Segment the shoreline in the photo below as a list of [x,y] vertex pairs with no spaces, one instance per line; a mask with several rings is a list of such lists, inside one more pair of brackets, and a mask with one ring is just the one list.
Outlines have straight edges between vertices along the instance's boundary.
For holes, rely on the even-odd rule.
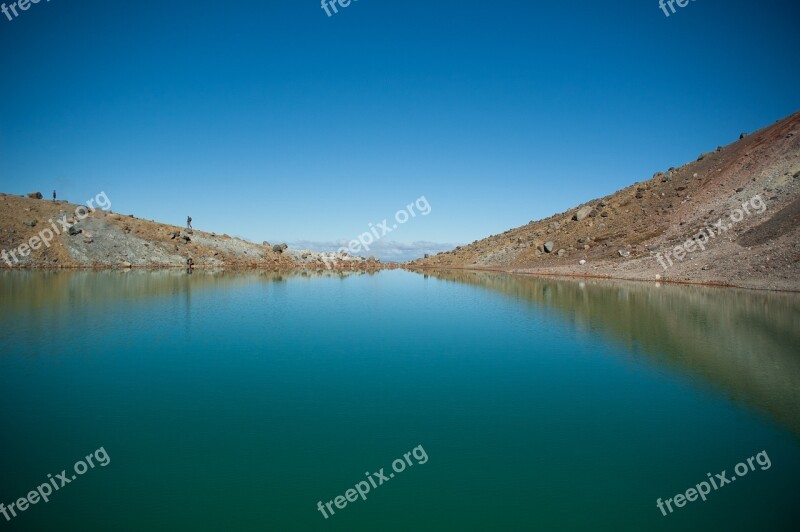
[[[134,265],[128,266],[106,265],[95,265],[89,266],[79,265],[55,266],[26,265],[12,267],[4,266],[0,267],[0,272],[9,271],[45,271],[49,272],[58,271],[129,271],[133,270],[140,271],[184,271],[188,269],[186,266],[168,265],[159,266],[155,265]],[[300,271],[314,271],[349,272],[353,271],[372,272],[387,270],[401,269],[400,265],[395,264],[379,268],[338,267],[324,268],[312,268],[300,266],[271,267],[234,265],[230,266],[206,265],[194,265],[191,269],[195,271],[266,271],[277,272]]]
[[719,281],[700,281],[680,280],[665,278],[651,280],[639,278],[617,276],[606,274],[586,274],[543,271],[528,271],[517,269],[507,269],[495,267],[449,267],[443,268],[421,267],[403,268],[408,271],[419,273],[438,271],[465,271],[488,272],[537,277],[550,277],[572,279],[587,279],[617,281],[636,282],[654,284],[668,284],[690,286],[697,286],[728,289],[751,290],[763,292],[800,293],[800,289],[782,288],[772,288],[740,285]]
[[[651,280],[634,277],[620,276],[607,274],[573,273],[549,271],[533,271],[515,268],[485,267],[411,267],[401,264],[391,263],[377,268],[353,268],[332,267],[328,269],[311,268],[299,266],[276,267],[246,266],[235,265],[231,266],[199,265],[192,266],[192,271],[241,272],[299,272],[304,271],[327,272],[356,272],[375,273],[388,270],[402,270],[414,273],[425,273],[447,271],[467,271],[501,273],[509,275],[516,275],[549,278],[580,279],[634,282],[653,284],[665,284],[761,291],[761,292],[800,293],[800,289],[751,286],[721,281],[698,281],[664,278]],[[134,265],[121,267],[115,265],[71,266],[56,266],[26,265],[14,267],[0,266],[0,272],[26,272],[93,271],[97,272],[108,271],[151,271],[155,272],[168,271],[186,271],[186,267],[173,265],[155,266],[151,265],[143,266]]]

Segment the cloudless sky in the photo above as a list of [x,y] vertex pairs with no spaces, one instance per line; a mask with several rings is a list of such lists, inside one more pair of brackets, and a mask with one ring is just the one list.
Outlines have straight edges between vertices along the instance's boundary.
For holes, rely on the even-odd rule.
[[737,139],[740,132],[757,130],[800,109],[800,3],[795,0],[696,0],[667,18],[654,0],[582,1],[360,0],[328,18],[317,0],[205,1],[42,0],[11,21],[0,14],[0,192],[59,191],[59,196],[79,204],[103,190],[113,200],[113,211],[180,225],[191,214],[196,228],[260,240],[331,241],[353,238],[424,194],[433,211],[412,220],[386,238],[406,242],[464,243],[503,231],[609,193]]

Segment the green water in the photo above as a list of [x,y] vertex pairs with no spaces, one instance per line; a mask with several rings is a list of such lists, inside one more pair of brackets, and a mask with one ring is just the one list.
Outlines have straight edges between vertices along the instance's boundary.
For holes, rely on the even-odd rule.
[[[369,275],[333,276],[156,272],[0,273],[0,501],[7,506],[56,475],[102,446],[109,459],[7,522],[0,513],[0,530],[150,531],[154,530],[795,530],[798,523],[797,480],[800,475],[800,297],[789,295],[687,287],[547,280],[465,272],[428,276],[396,271]],[[729,478],[736,464],[765,450],[772,466],[755,470],[664,517],[655,500],[671,498],[725,469]],[[383,467],[388,478],[394,460],[420,446],[425,454],[409,455],[411,466],[340,510],[334,500]],[[335,513],[326,520],[316,506],[332,500]]]

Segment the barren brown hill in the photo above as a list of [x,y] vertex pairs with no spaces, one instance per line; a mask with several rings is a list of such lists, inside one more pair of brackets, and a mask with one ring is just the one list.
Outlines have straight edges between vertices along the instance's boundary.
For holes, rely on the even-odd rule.
[[490,269],[537,274],[595,276],[630,279],[704,283],[783,290],[800,290],[800,195],[800,112],[710,153],[704,153],[694,162],[656,174],[649,180],[635,184],[608,196],[590,201],[573,209],[429,258],[414,261],[408,266],[413,269]]
[[[233,237],[167,225],[99,209],[89,210],[82,206],[61,201],[55,202],[38,198],[41,194],[29,194],[28,198],[0,193],[0,268],[186,268],[190,258],[195,268],[256,269],[279,270],[299,269],[314,270],[375,270],[387,267],[375,260],[339,254],[275,248],[268,243],[258,244]],[[67,231],[66,222],[72,229]]]

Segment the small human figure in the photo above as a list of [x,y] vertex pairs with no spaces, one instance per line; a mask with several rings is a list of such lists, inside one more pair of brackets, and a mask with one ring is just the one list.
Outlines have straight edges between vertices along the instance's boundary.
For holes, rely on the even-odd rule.
[[192,230],[192,219],[189,215],[189,217],[187,217],[187,228],[190,230]]
[[53,202],[56,202],[57,194],[56,195],[56,190],[54,190],[52,196],[53,198]]
[[186,262],[187,266],[187,272],[188,274],[192,274],[193,272],[193,262],[192,258],[188,258]]

